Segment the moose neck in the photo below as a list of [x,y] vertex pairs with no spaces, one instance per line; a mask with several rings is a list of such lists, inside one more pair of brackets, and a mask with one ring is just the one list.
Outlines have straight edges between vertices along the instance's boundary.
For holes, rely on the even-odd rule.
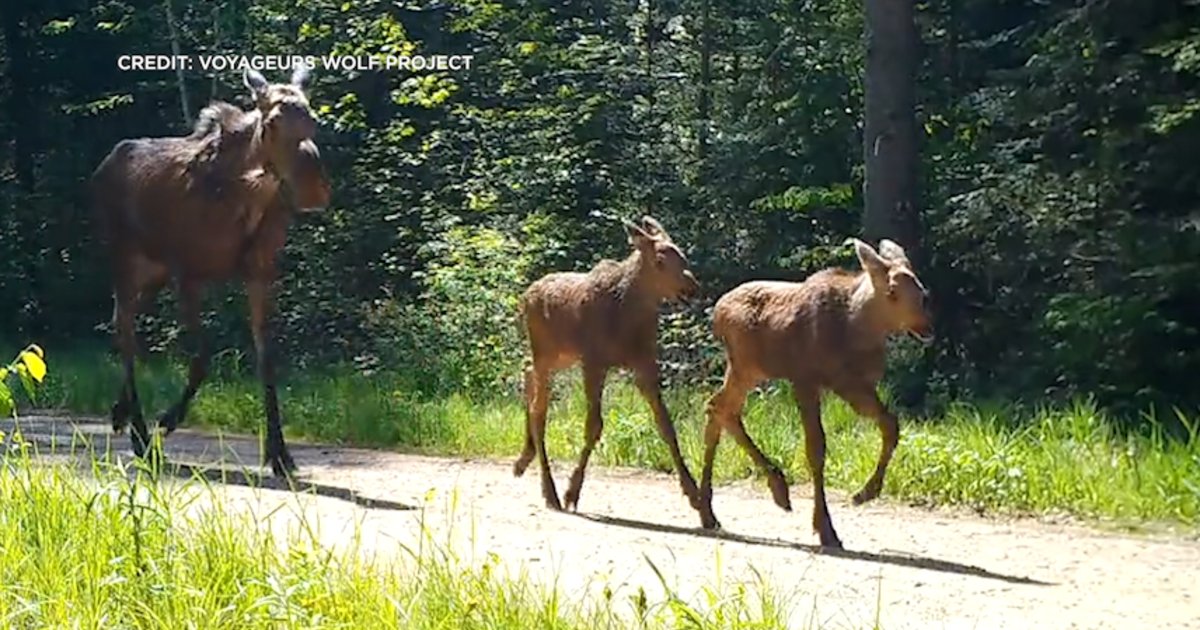
[[617,292],[620,296],[623,304],[628,308],[648,305],[652,308],[657,307],[658,297],[652,290],[652,280],[650,276],[652,271],[641,250],[635,250],[625,259],[619,263],[619,272],[617,276]]
[[893,331],[884,311],[886,296],[880,293],[874,285],[870,276],[867,272],[860,272],[849,298],[849,321],[853,327],[868,334],[855,336],[859,339],[879,339],[881,344]]

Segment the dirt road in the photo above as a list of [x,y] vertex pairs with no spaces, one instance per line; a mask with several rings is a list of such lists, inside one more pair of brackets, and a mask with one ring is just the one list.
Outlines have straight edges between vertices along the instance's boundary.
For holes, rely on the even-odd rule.
[[[752,581],[755,568],[782,592],[794,593],[796,627],[871,627],[878,609],[883,628],[1069,629],[1200,629],[1200,541],[1123,535],[1032,520],[998,520],[956,512],[915,509],[886,500],[855,508],[839,493],[831,497],[832,516],[847,549],[839,554],[821,553],[809,526],[809,488],[793,487],[794,514],[775,508],[765,488],[746,483],[717,488],[715,506],[726,532],[704,533],[673,476],[593,467],[582,491],[580,514],[551,513],[542,506],[535,467],[522,479],[513,479],[509,461],[469,461],[412,456],[358,449],[294,445],[292,451],[311,490],[308,496],[228,482],[217,486],[230,503],[266,514],[281,503],[295,507],[274,512],[272,527],[296,527],[301,510],[330,546],[345,542],[357,529],[363,547],[386,554],[418,541],[421,520],[441,540],[451,531],[461,555],[495,553],[512,572],[524,567],[539,580],[554,578],[566,595],[596,594],[607,584],[622,598],[644,587],[651,598],[663,591],[647,559],[655,563],[683,599],[696,600],[701,587]],[[167,456],[175,461],[258,465],[258,442],[244,438],[216,438],[183,428],[166,440]],[[106,420],[29,414],[21,419],[22,432],[45,453],[53,441],[66,451],[75,432],[89,436],[103,450],[109,439]],[[128,456],[128,439],[122,436],[111,443],[111,451]],[[555,472],[560,491],[565,489],[568,461]]]

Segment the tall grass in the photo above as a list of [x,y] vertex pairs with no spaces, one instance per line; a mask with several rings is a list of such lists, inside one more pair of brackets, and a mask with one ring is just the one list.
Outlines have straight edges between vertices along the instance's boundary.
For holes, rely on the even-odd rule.
[[0,626],[11,628],[320,628],[487,629],[491,630],[636,628],[650,630],[685,627],[738,630],[787,628],[793,611],[765,582],[729,589],[717,584],[694,606],[670,592],[661,602],[646,598],[644,590],[627,599],[610,595],[571,602],[519,572],[513,575],[491,557],[479,564],[461,560],[440,537],[450,532],[426,532],[420,544],[393,556],[368,556],[353,541],[336,551],[323,546],[300,510],[294,516],[301,525],[283,535],[257,521],[253,512],[235,510],[217,498],[215,486],[148,479],[139,471],[97,465],[89,476],[73,465],[49,465],[30,456],[24,446],[0,455]]
[[[1092,405],[1080,402],[1070,407],[1020,414],[1003,407],[952,406],[943,418],[918,422],[902,421],[902,441],[887,478],[886,494],[922,502],[1015,512],[1063,511],[1083,517],[1127,522],[1152,520],[1192,526],[1200,525],[1200,440],[1195,421],[1181,416],[1182,435],[1164,436],[1163,423],[1149,418],[1140,432],[1122,431]],[[434,399],[404,388],[402,379],[388,373],[365,377],[347,370],[318,376],[293,376],[280,394],[289,434],[336,443],[393,448],[427,453],[513,458],[523,442],[523,406],[516,393],[462,393]],[[605,433],[592,462],[671,471],[669,455],[657,433],[648,407],[626,377],[611,377],[605,399]],[[749,432],[765,453],[780,463],[792,483],[808,480],[800,420],[786,386],[751,396],[743,415]],[[822,408],[828,438],[827,481],[834,487],[855,491],[870,475],[879,452],[877,429],[832,396]],[[116,390],[116,368],[111,364],[59,358],[41,401],[82,413],[106,414]],[[210,380],[197,398],[188,421],[230,431],[253,432],[261,429],[260,387],[254,379],[229,377]],[[547,438],[552,459],[574,459],[581,445],[585,403],[577,377],[557,381]],[[702,456],[703,409],[709,392],[679,388],[665,392],[687,462],[698,471]],[[141,368],[138,387],[149,418],[161,412],[179,393],[186,378],[183,366],[162,362]],[[714,475],[720,482],[760,476],[746,456],[731,440],[723,440]]]

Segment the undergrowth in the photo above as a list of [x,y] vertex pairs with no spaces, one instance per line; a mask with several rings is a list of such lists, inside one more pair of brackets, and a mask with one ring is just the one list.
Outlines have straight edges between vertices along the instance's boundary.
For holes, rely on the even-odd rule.
[[[1200,524],[1200,440],[1194,420],[1180,416],[1172,424],[1186,428],[1167,437],[1162,419],[1147,418],[1139,431],[1121,430],[1093,405],[1081,401],[1070,407],[1019,413],[1005,407],[952,406],[942,418],[913,422],[902,419],[902,440],[887,477],[886,495],[924,502],[1012,512],[1064,511],[1082,517],[1126,522],[1162,521],[1189,526]],[[523,408],[517,392],[463,392],[433,399],[405,386],[403,377],[383,372],[369,375],[330,369],[326,374],[291,375],[279,393],[289,435],[334,443],[391,448],[425,453],[514,458],[523,443]],[[670,471],[670,459],[647,406],[628,378],[614,374],[609,380],[604,403],[605,431],[591,462]],[[829,485],[848,491],[857,490],[873,471],[879,448],[878,432],[870,421],[859,418],[840,400],[828,396],[822,409],[829,443],[826,474]],[[799,417],[786,386],[751,395],[743,416],[750,434],[767,455],[781,464],[792,483],[809,480]],[[241,433],[261,431],[262,406],[259,385],[253,378],[218,374],[201,389],[187,422]],[[63,358],[56,373],[48,377],[42,403],[81,413],[106,414],[118,387],[113,363]],[[576,375],[556,381],[547,437],[552,460],[574,460],[581,446],[585,403]],[[703,450],[701,434],[707,391],[677,387],[664,392],[688,465],[698,474]],[[183,365],[159,361],[139,368],[139,392],[149,419],[157,416],[178,396],[187,375]],[[727,435],[718,453],[714,478],[722,482],[761,476],[744,453]]]
[[[452,533],[420,527],[422,536],[411,546],[399,545],[395,553],[363,554],[358,530],[337,549],[321,545],[318,528],[297,502],[259,514],[216,499],[217,485],[163,476],[155,480],[140,466],[95,463],[90,474],[74,465],[37,460],[17,433],[0,459],[0,623],[5,628],[59,627],[64,628],[402,628],[406,630],[659,629],[767,630],[794,627],[787,598],[778,596],[765,578],[746,585],[720,584],[702,590],[697,603],[688,602],[661,582],[667,595],[659,600],[647,596],[645,587],[617,597],[607,586],[600,597],[569,599],[523,571],[511,572],[492,554],[480,562],[460,557],[451,544]],[[269,519],[290,518],[289,528],[263,526]]]

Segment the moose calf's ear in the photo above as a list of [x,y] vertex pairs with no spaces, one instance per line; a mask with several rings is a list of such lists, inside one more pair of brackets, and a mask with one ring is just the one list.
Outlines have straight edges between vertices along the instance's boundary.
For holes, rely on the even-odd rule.
[[650,235],[638,225],[628,220],[622,220],[627,232],[629,243],[635,246],[640,247],[652,238]]
[[244,72],[243,82],[250,90],[253,97],[258,100],[264,97],[268,87],[268,83],[261,73],[248,67]]
[[642,226],[649,235],[665,235],[666,232],[662,225],[655,219],[648,215],[646,215],[641,218]]
[[845,243],[854,245],[856,254],[863,268],[873,276],[882,274],[886,274],[889,269],[889,264],[878,252],[868,244],[856,238],[850,238]]
[[891,240],[887,239],[882,239],[880,243],[879,253],[885,259],[911,267],[911,264],[903,247]]

